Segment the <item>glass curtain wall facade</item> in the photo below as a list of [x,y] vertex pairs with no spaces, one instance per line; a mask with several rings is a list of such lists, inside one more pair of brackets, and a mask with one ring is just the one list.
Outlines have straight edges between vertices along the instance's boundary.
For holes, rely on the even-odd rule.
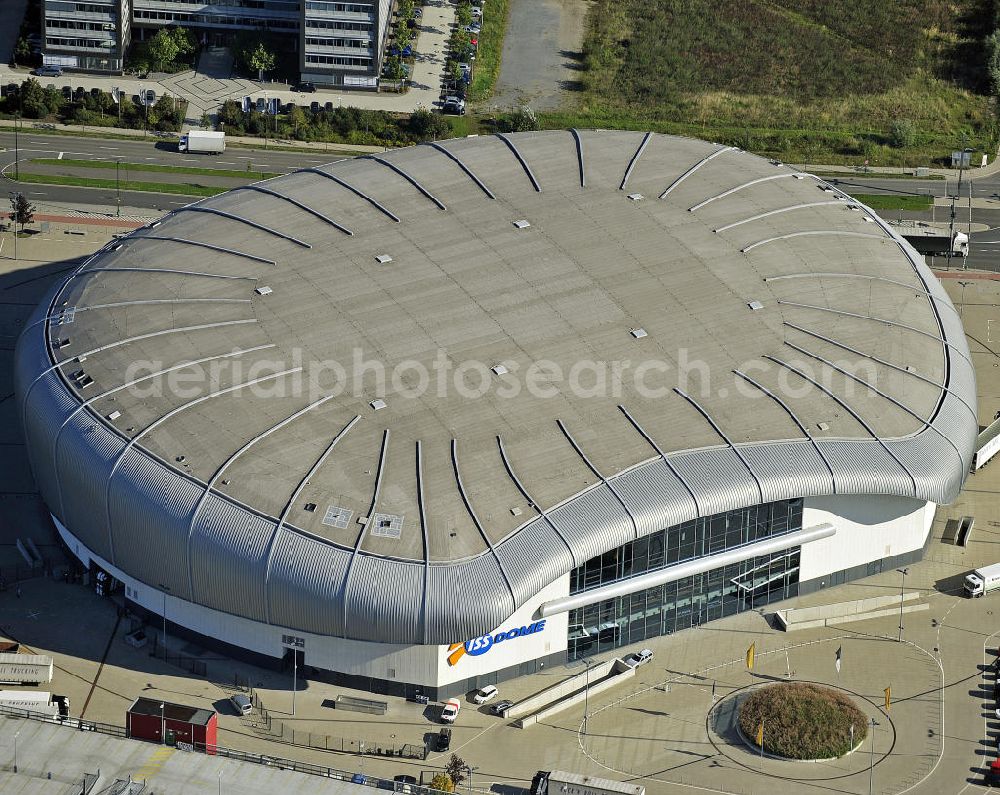
[[[569,612],[569,658],[575,659],[672,632],[797,595],[799,568],[799,546],[777,553],[759,557],[621,597],[610,599]],[[693,520],[653,533],[591,559],[571,573],[570,590],[571,595],[667,567],[801,529],[803,500],[794,499],[747,507]]]

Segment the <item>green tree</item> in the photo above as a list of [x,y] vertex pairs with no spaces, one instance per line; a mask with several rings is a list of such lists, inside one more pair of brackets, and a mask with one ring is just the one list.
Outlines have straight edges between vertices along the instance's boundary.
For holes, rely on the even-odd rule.
[[11,195],[10,200],[11,210],[9,217],[16,225],[20,225],[22,233],[26,224],[32,223],[35,206],[31,204],[23,194],[19,192]]
[[162,27],[145,43],[145,48],[152,70],[162,70],[170,63],[174,61],[180,52],[180,48],[172,31]]
[[432,779],[430,783],[431,788],[437,790],[445,792],[454,792],[455,786],[447,775],[443,773],[437,773]]
[[466,772],[468,768],[467,762],[453,752],[445,768],[445,772],[456,789],[466,778]]
[[276,60],[275,54],[267,49],[263,42],[257,44],[256,48],[250,53],[246,55],[247,62],[252,68],[258,72],[258,81],[263,81],[263,72],[273,70]]
[[983,46],[984,50],[986,75],[990,93],[994,95],[1000,95],[1000,31],[995,31],[985,38]]
[[402,60],[399,56],[391,56],[386,59],[384,67],[384,74],[387,79],[397,81],[404,79],[406,75]]
[[397,7],[397,13],[401,21],[405,22],[413,17],[415,5],[413,0],[399,0]]
[[897,119],[891,125],[888,142],[893,148],[901,148],[913,146],[916,141],[916,128],[913,122],[907,119]]
[[448,122],[440,115],[420,107],[410,117],[407,125],[410,133],[418,140],[434,140],[449,137],[451,128]]
[[16,43],[14,53],[15,62],[19,60],[23,62],[29,59],[31,54],[31,48],[29,42],[23,37],[19,37]]
[[65,100],[60,90],[53,86],[49,86],[44,89],[44,95],[43,100],[49,114],[54,115],[59,113],[65,103]]
[[22,83],[20,88],[21,98],[21,107],[25,116],[31,118],[41,118],[47,115],[48,111],[45,100],[45,93],[38,81],[33,78],[29,78]]

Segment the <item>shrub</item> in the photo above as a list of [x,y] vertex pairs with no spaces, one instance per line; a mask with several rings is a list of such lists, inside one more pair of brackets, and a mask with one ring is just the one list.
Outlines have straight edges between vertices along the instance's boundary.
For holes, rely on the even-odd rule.
[[851,748],[851,725],[855,746],[867,736],[868,718],[844,693],[828,687],[806,683],[780,683],[755,689],[739,706],[739,726],[745,736],[753,742],[756,738],[760,723],[764,724],[764,750],[782,757],[797,759],[823,759],[844,756]]
[[900,119],[893,122],[891,127],[888,141],[890,146],[897,148],[909,147],[914,145],[916,141],[916,128],[912,121],[905,119]]

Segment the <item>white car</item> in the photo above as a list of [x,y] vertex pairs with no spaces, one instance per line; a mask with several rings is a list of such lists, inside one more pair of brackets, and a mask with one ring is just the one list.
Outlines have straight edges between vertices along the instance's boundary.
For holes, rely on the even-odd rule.
[[480,689],[474,694],[472,699],[475,704],[483,704],[487,703],[498,696],[498,690],[496,686],[492,685],[489,685]]
[[248,715],[253,709],[251,700],[244,694],[239,693],[230,696],[230,702],[239,715]]
[[632,653],[623,658],[623,662],[631,668],[636,668],[652,659],[653,655],[652,651],[648,649],[642,649],[641,651]]
[[444,706],[441,715],[442,722],[447,723],[454,723],[460,711],[461,707],[459,700],[454,698],[448,700]]

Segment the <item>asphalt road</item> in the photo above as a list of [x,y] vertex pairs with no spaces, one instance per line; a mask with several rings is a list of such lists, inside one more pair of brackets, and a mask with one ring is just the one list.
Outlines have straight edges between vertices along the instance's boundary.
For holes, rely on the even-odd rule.
[[[50,135],[29,128],[17,135],[17,151],[21,163],[34,158],[59,158],[113,161],[120,158],[123,162],[248,171],[248,182],[256,179],[254,172],[284,173],[301,168],[321,165],[343,158],[340,153],[332,152],[327,155],[323,151],[291,152],[231,147],[221,155],[195,155],[177,152],[174,144],[152,139],[141,141]],[[116,195],[113,189],[25,184],[19,186],[32,202],[45,210],[72,209],[78,205],[116,205]],[[197,198],[179,195],[123,191],[120,198],[123,206],[166,211],[189,203]],[[14,190],[17,184],[7,177],[15,159],[15,137],[13,132],[1,132],[0,139],[0,165],[5,193]],[[107,172],[94,176],[105,177]]]

